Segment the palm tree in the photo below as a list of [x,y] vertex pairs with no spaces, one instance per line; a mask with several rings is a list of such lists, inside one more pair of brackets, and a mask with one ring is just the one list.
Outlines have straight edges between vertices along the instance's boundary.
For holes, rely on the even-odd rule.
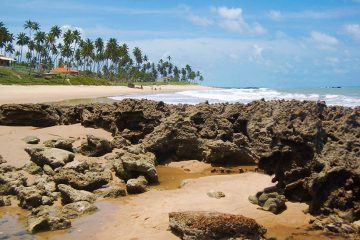
[[27,20],[24,25],[24,29],[27,30],[25,29],[29,29],[29,30],[30,39],[32,39],[32,31],[37,31],[41,28],[40,27],[39,23],[31,21],[32,20]]
[[51,27],[50,32],[50,34],[54,36],[55,38],[59,38],[61,35],[62,31],[60,27],[56,25],[53,25],[55,26]]
[[84,58],[86,62],[86,66],[91,68],[91,60],[93,56],[94,52],[94,45],[92,41],[91,41],[88,37],[82,45],[81,52],[81,54]]
[[133,51],[133,54],[135,58],[135,60],[137,64],[137,67],[139,70],[140,66],[140,65],[143,61],[141,49],[137,47],[135,47]]
[[10,53],[10,57],[15,51],[14,47],[12,43],[9,43],[6,45],[5,52]]
[[29,42],[29,37],[24,33],[19,33],[17,36],[17,40],[16,45],[17,43],[20,47],[20,59],[19,57],[18,61],[22,61],[23,47],[24,46],[28,44]]

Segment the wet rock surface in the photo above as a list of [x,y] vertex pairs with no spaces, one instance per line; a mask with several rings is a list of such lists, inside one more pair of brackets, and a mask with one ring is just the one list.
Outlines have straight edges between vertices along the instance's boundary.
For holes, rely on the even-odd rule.
[[169,213],[169,224],[171,231],[185,240],[227,239],[266,239],[262,236],[266,233],[266,230],[254,220],[240,215],[227,214],[214,212],[196,212],[191,211],[187,212],[173,212]]
[[[270,175],[274,175],[274,180],[286,200],[309,203],[309,213],[324,216],[337,216],[352,223],[360,219],[360,108],[328,107],[323,102],[299,101],[257,101],[247,104],[224,104],[170,105],[155,101],[127,99],[114,104],[93,104],[73,106],[54,106],[42,104],[17,104],[0,106],[0,124],[44,127],[62,124],[80,123],[85,126],[105,129],[114,135],[114,140],[105,143],[100,140],[92,140],[84,145],[84,151],[87,156],[99,156],[111,151],[114,146],[117,150],[112,159],[108,161],[111,167],[77,164],[72,165],[60,158],[39,158],[33,153],[36,164],[42,168],[46,175],[51,176],[56,185],[65,184],[77,190],[94,191],[112,182],[112,170],[116,177],[126,182],[142,175],[151,183],[157,181],[156,164],[169,159],[174,161],[194,159],[218,165],[258,164],[259,169]],[[22,172],[6,166],[0,168],[0,195],[17,195],[16,188],[20,186],[29,187]],[[262,207],[275,212],[282,208],[283,196],[279,197],[269,197]],[[256,196],[252,201],[258,201],[260,196]],[[39,150],[42,155],[45,150]]]
[[259,205],[263,210],[273,212],[271,213],[278,214],[286,210],[286,206],[285,202],[287,201],[284,195],[280,192],[279,193],[279,189],[273,188],[269,188],[262,191],[261,191],[257,193],[253,196],[249,196],[249,198],[248,198],[250,202],[256,205]]

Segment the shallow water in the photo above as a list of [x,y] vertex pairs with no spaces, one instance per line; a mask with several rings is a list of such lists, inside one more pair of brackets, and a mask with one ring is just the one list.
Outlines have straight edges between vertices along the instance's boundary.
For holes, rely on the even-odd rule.
[[177,104],[181,103],[186,104],[195,104],[207,101],[210,103],[222,103],[229,102],[233,103],[237,102],[246,104],[259,99],[272,100],[278,100],[282,99],[289,100],[296,99],[294,100],[325,101],[328,106],[336,105],[350,107],[360,106],[360,87],[345,87],[343,88],[305,88],[283,89],[257,88],[229,88],[205,90],[194,90],[169,93],[155,93],[135,94],[123,96],[118,96],[110,97],[110,99],[119,101],[126,98],[145,99],[160,101],[171,104]]

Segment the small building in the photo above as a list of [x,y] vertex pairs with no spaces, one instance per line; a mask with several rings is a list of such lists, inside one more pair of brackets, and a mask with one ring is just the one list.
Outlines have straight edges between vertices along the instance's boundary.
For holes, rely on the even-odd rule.
[[50,73],[66,73],[75,74],[79,73],[79,70],[78,70],[67,68],[62,64],[57,68],[55,68],[50,71]]
[[8,67],[12,65],[12,63],[16,61],[14,58],[7,57],[2,55],[0,55],[0,66],[3,66]]

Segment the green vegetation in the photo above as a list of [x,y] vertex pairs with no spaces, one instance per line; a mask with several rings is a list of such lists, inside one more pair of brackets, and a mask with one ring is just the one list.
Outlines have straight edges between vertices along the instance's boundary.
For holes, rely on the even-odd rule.
[[[103,78],[99,78],[96,74],[88,75],[68,75],[62,74],[51,76],[46,76],[37,73],[33,73],[29,75],[26,68],[18,68],[20,67],[12,68],[8,68],[0,67],[0,84],[9,85],[67,85],[112,85],[125,86],[128,84],[125,82],[112,82],[107,79]],[[184,85],[195,84],[193,83],[180,81],[176,82],[172,81],[173,82],[134,82],[135,85],[141,85],[145,86],[162,84],[163,85],[169,84],[174,85]],[[65,80],[68,79],[69,81]]]
[[[120,44],[115,38],[111,38],[106,41],[99,37],[94,40],[88,38],[82,39],[81,32],[77,30],[70,30],[63,31],[59,26],[53,26],[49,32],[41,31],[39,23],[29,20],[24,23],[24,29],[27,33],[23,32],[13,36],[1,21],[0,24],[0,53],[15,58],[17,63],[15,68],[0,68],[0,84],[70,84],[66,79],[70,79],[70,83],[74,85],[125,85],[130,82],[144,85],[159,84],[184,84],[195,83],[204,79],[199,71],[194,71],[190,65],[179,67],[174,64],[170,55],[165,59],[161,59],[156,63],[149,60],[148,56],[143,53],[140,48],[136,47],[131,51],[126,43]],[[52,69],[62,65],[69,69],[75,69],[80,71],[79,75],[67,74],[63,74],[54,76],[46,75]],[[19,50],[15,51],[14,45],[17,45]]]

